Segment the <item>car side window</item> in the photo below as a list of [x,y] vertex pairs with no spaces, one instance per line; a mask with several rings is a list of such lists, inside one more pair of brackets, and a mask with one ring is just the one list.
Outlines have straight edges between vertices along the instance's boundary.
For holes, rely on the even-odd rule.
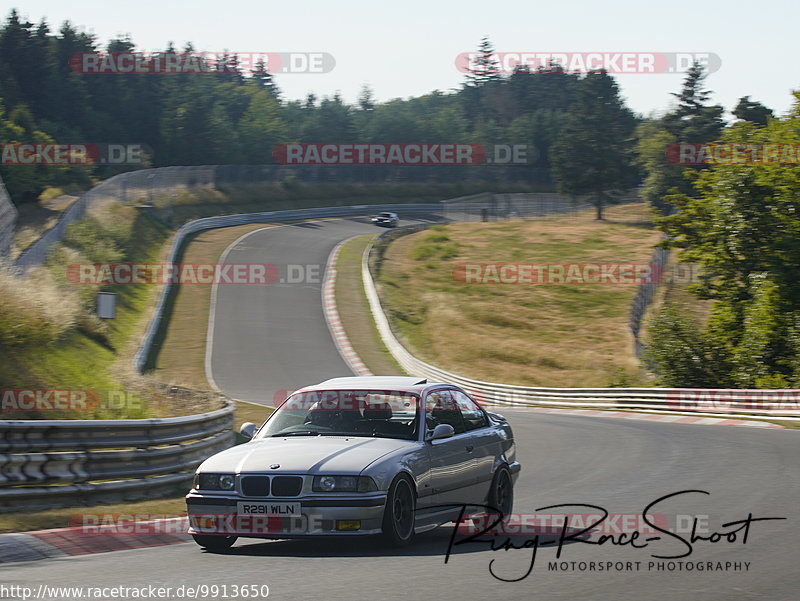
[[460,391],[451,391],[460,412],[467,431],[485,427],[489,424],[486,415],[477,404],[464,393]]
[[466,431],[466,427],[460,410],[450,391],[436,391],[428,394],[426,403],[427,415],[427,426],[430,430],[441,424],[448,424],[452,426],[456,434],[462,433]]

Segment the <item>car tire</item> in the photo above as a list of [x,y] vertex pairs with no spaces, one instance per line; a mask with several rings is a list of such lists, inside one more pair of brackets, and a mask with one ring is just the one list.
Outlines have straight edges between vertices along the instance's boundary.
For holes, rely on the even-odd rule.
[[488,505],[501,511],[507,519],[513,508],[513,480],[509,469],[504,465],[497,469],[493,478],[489,492],[488,499]]
[[210,551],[223,551],[229,549],[236,541],[238,537],[234,535],[202,535],[192,534],[193,538],[198,545]]
[[416,495],[413,483],[407,475],[401,473],[393,481],[389,489],[383,518],[382,529],[384,540],[394,546],[405,546],[410,543],[414,535],[414,525],[416,502]]

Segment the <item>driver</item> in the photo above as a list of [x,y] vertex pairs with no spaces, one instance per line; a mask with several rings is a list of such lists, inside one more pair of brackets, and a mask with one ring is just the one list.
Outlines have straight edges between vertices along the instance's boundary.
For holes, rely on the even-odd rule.
[[309,410],[304,421],[304,423],[331,429],[335,416],[337,412],[320,405],[320,402],[316,402]]

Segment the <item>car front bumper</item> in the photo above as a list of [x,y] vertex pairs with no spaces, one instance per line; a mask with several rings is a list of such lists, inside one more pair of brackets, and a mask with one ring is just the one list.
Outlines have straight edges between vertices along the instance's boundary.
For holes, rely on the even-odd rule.
[[[258,538],[285,538],[315,536],[345,536],[377,534],[381,532],[386,497],[385,493],[343,497],[323,496],[286,498],[279,499],[251,498],[234,495],[224,496],[191,492],[186,498],[191,534],[219,534]],[[237,514],[237,503],[247,501],[254,503],[272,502],[281,503],[301,503],[300,515],[291,517],[261,514]]]

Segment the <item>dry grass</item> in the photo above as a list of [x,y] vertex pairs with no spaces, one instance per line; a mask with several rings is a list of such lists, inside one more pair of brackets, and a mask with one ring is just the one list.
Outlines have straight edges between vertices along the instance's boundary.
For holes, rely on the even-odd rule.
[[335,290],[337,309],[344,328],[354,350],[371,372],[376,375],[390,375],[405,374],[404,370],[397,364],[381,340],[373,319],[363,289],[363,281],[361,275],[362,258],[365,248],[374,237],[374,234],[356,237],[342,246],[336,265],[337,275]]
[[[209,387],[205,374],[205,356],[207,329],[212,286],[186,285],[177,288],[164,339],[157,357],[153,375],[161,381],[207,391]],[[200,233],[187,244],[180,262],[187,263],[216,263],[226,248],[239,237],[248,232],[269,227],[269,224],[250,224],[241,226],[217,229]]]
[[108,212],[92,212],[92,218],[78,224],[80,230],[70,230],[67,241],[74,246],[59,246],[49,258],[47,267],[30,270],[24,279],[11,278],[10,274],[0,274],[0,373],[0,386],[12,389],[70,389],[95,391],[100,401],[98,405],[79,411],[16,411],[8,417],[19,419],[49,418],[54,419],[105,419],[163,417],[203,412],[220,407],[216,395],[193,391],[177,390],[134,372],[132,360],[148,322],[158,290],[155,286],[122,286],[111,288],[117,295],[117,315],[114,320],[102,321],[95,316],[94,302],[97,286],[69,284],[66,274],[68,265],[123,256],[133,261],[154,262],[164,258],[169,246],[168,234],[162,227],[141,215],[132,207],[114,205]]
[[34,242],[46,231],[55,226],[63,211],[67,209],[78,197],[64,194],[60,188],[48,188],[40,195],[38,203],[23,203],[17,206],[18,215],[11,252],[11,258],[15,259],[20,253]]
[[452,271],[459,263],[647,263],[660,234],[649,227],[650,212],[643,203],[608,208],[606,221],[594,221],[592,212],[534,220],[455,224],[407,236],[390,245],[381,271],[380,292],[394,327],[404,341],[419,357],[454,373],[482,380],[537,386],[598,387],[641,383],[643,376],[633,351],[633,343],[628,327],[628,311],[637,287],[630,285],[466,285],[453,278]]
[[239,427],[245,422],[251,422],[260,426],[274,410],[275,408],[258,405],[254,403],[239,401],[234,401],[235,405],[234,424],[234,430],[238,432]]
[[690,286],[695,283],[698,271],[698,266],[688,264],[678,263],[676,259],[676,251],[672,251],[665,267],[664,276],[664,285],[659,287],[653,300],[643,317],[640,338],[646,346],[649,336],[649,326],[651,321],[663,309],[665,304],[669,303],[680,307],[682,312],[693,319],[699,329],[706,327],[714,301],[700,299],[689,291]]
[[16,277],[9,266],[0,263],[0,343],[4,346],[14,346],[28,344],[41,344],[57,339],[77,323],[81,309],[81,304],[77,294],[59,286],[48,270],[44,268],[37,268],[29,270],[25,277]]
[[34,512],[25,511],[0,515],[0,533],[7,533],[57,528],[63,528],[78,523],[82,523],[84,515],[105,514],[135,514],[145,521],[148,517],[157,518],[177,517],[186,513],[186,504],[184,496],[177,497],[109,505],[100,505],[91,507],[83,506],[46,510]]

